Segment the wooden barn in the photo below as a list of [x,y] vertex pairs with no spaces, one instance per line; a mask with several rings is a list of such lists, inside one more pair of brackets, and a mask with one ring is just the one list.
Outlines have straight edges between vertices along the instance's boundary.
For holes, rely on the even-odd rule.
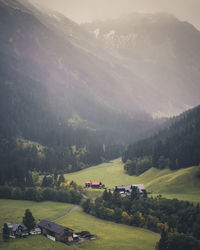
[[103,186],[101,182],[97,181],[86,181],[85,183],[85,187],[88,188],[94,188],[99,189],[103,188]]
[[133,187],[136,187],[138,190],[139,194],[143,194],[145,191],[144,185],[142,184],[133,184],[131,185],[124,185],[116,186],[115,189],[117,191],[121,194],[125,194],[127,195],[131,194]]
[[51,222],[47,220],[42,220],[38,225],[38,226],[41,230],[42,234],[49,238],[50,239],[56,241],[64,242],[65,243],[74,241],[73,240],[73,230],[57,224],[53,222]]

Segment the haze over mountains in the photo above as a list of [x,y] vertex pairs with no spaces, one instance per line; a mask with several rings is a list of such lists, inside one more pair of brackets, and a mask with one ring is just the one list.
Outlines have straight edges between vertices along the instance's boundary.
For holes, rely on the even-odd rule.
[[[134,13],[120,18],[120,19],[104,21],[96,21],[92,23],[83,25],[87,30],[94,34],[97,40],[104,44],[105,48],[117,58],[125,68],[141,80],[134,84],[134,77],[129,79],[132,83],[134,98],[138,98],[137,100],[142,108],[155,115],[162,116],[176,114],[191,106],[198,105],[200,98],[199,94],[200,60],[200,32],[193,26],[186,22],[182,22],[172,15],[163,13],[153,14],[142,14]],[[134,92],[138,93],[134,96]]]
[[200,73],[200,32],[189,23],[181,22],[173,16],[162,13],[158,14],[131,14],[116,20],[100,21],[80,26],[55,11],[38,10],[26,1],[0,0],[0,21],[1,35],[0,39],[1,87],[1,106],[3,110],[1,117],[3,129],[7,131],[7,123],[12,131],[14,127],[18,134],[29,136],[30,124],[32,134],[33,128],[44,127],[51,123],[54,129],[64,126],[72,126],[76,128],[82,128],[91,131],[101,130],[106,131],[123,140],[135,140],[155,126],[151,116],[168,116],[176,114],[198,104],[200,99],[199,83]]

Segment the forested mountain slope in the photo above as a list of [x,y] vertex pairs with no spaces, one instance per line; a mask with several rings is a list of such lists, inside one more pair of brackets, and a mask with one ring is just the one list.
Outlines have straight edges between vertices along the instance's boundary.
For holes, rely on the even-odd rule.
[[[144,119],[152,123],[151,118],[144,113],[140,115],[140,110],[136,103],[129,118],[127,115],[128,110],[124,100],[124,95],[121,99],[120,82],[116,80],[115,75],[109,61],[104,60],[93,54],[93,51],[88,51],[93,39],[77,25],[63,16],[56,13],[42,13],[32,7],[28,9],[16,1],[1,1],[1,17],[0,21],[2,34],[1,39],[1,93],[4,97],[1,101],[4,108],[2,112],[4,124],[4,128],[10,129],[8,133],[18,130],[23,136],[25,132],[27,137],[34,133],[35,128],[39,125],[44,128],[42,133],[45,138],[46,128],[54,126],[53,131],[60,126],[65,127],[72,124],[82,128],[89,128],[93,130],[108,130],[112,133],[119,133],[124,125],[128,129],[136,130],[135,135],[139,133],[140,121]],[[39,134],[37,138],[31,135],[31,139],[37,140],[42,137]],[[136,122],[133,127],[132,121]]]
[[132,162],[128,163],[126,167],[125,167],[128,172],[134,174],[136,169],[138,168],[138,173],[142,172],[152,166],[160,169],[168,167],[172,169],[176,169],[183,168],[191,166],[199,165],[200,161],[200,106],[195,107],[195,108],[185,112],[179,116],[172,119],[167,128],[163,129],[153,136],[149,138],[139,141],[130,145],[125,153],[124,152],[123,161],[126,162],[129,158]]

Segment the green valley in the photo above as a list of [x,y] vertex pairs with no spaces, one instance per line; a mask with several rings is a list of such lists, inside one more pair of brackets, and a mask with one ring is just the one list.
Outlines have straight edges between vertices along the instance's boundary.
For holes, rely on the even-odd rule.
[[[101,181],[108,188],[113,188],[117,185],[134,184],[144,183],[146,189],[154,195],[162,194],[164,197],[171,198],[177,198],[183,200],[187,200],[193,202],[199,202],[200,200],[199,194],[200,190],[200,186],[198,174],[200,167],[193,167],[177,170],[173,170],[167,169],[161,170],[154,168],[152,168],[139,176],[131,176],[126,174],[123,168],[123,164],[121,159],[117,159],[108,163],[104,163],[78,172],[64,175],[67,180],[72,180],[76,182],[81,185],[84,185],[84,182],[88,180],[94,180]],[[91,191],[94,192],[94,190]]]

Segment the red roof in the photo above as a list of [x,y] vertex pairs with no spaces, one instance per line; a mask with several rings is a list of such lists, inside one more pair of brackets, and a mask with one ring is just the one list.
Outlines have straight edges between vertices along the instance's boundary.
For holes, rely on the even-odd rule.
[[86,181],[85,184],[96,185],[101,185],[101,182],[97,181]]
[[92,185],[100,185],[102,183],[100,182],[92,182]]

